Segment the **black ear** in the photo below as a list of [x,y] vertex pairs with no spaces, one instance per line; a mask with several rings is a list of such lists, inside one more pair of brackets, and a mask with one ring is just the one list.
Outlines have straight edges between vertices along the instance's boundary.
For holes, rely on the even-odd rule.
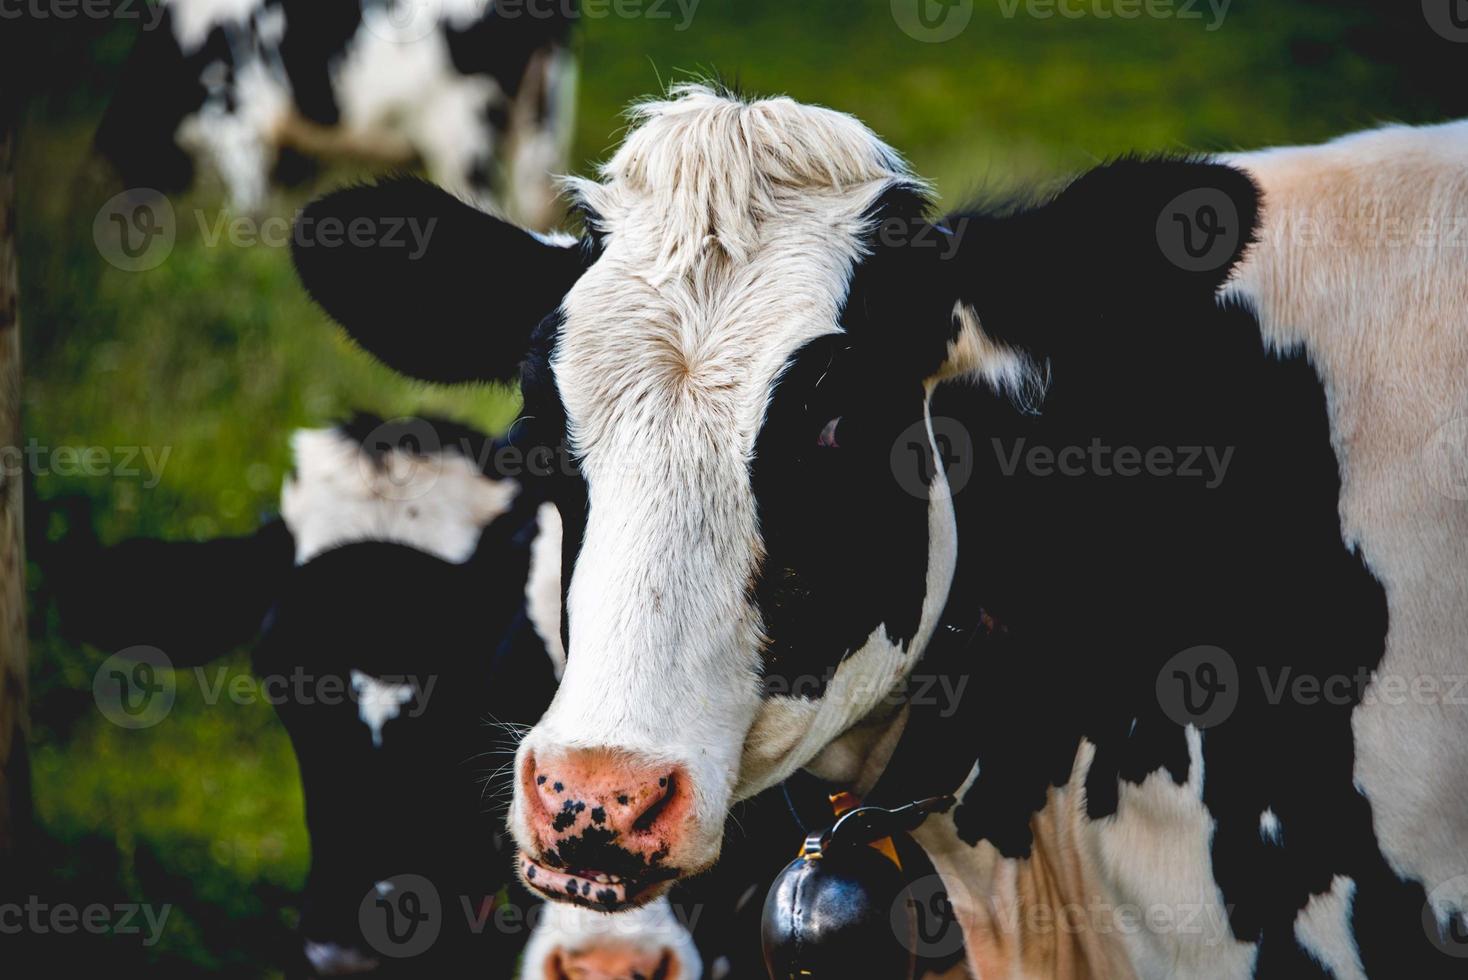
[[136,539],[110,548],[75,550],[65,556],[67,568],[59,569],[58,596],[62,635],[114,651],[141,644],[159,648],[178,666],[204,663],[254,638],[294,562],[294,542],[283,522],[276,520],[249,537],[219,539],[200,543]]
[[944,273],[957,297],[974,309],[989,338],[1039,352],[1064,342],[1057,330],[1085,330],[1084,321],[1129,312],[1182,310],[1186,304],[1211,301],[1256,237],[1260,193],[1246,173],[1228,166],[1190,159],[1122,159],[1087,172],[1046,203],[1001,214],[958,214],[944,218],[944,227],[958,240],[954,249],[960,260]]
[[1225,281],[1256,236],[1260,193],[1247,174],[1230,166],[1194,160],[1150,160],[1124,159],[1095,169],[1081,176],[1047,206],[1049,231],[1086,249],[1071,256],[1076,263],[1086,260],[1093,264],[1093,286],[1103,297],[1119,298],[1149,287],[1164,297],[1214,294]]
[[420,180],[403,178],[334,192],[308,205],[296,219],[292,251],[298,275],[311,297],[363,347],[388,366],[416,378],[438,382],[511,379],[528,348],[530,334],[543,318],[554,311],[586,266],[586,251],[578,244],[556,245],[485,213]]

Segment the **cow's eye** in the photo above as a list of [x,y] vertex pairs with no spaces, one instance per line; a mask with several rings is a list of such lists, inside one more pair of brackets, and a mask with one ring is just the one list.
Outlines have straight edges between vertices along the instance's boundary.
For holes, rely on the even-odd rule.
[[842,417],[837,417],[832,419],[823,427],[817,441],[818,446],[824,448],[839,448],[837,432]]

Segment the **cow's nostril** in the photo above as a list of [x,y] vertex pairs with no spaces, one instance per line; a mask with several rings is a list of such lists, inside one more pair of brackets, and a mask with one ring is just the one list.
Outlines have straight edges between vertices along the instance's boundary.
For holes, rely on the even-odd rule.
[[658,819],[667,809],[676,794],[677,786],[676,776],[671,775],[659,778],[659,788],[661,792],[648,808],[638,817],[633,821],[633,830],[639,832],[647,832],[657,823]]

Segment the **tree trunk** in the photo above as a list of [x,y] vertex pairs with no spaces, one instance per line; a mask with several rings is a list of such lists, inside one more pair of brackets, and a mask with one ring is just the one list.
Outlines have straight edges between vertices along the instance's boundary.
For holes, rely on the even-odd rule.
[[26,592],[22,503],[24,474],[20,462],[20,422],[21,388],[16,217],[15,154],[20,102],[13,89],[0,92],[0,869],[17,853],[17,830],[27,822],[29,791],[25,749],[27,666]]

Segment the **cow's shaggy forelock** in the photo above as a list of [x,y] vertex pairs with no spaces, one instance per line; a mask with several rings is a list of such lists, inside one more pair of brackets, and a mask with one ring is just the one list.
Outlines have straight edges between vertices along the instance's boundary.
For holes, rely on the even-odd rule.
[[653,250],[658,263],[642,272],[656,283],[686,271],[713,249],[741,264],[755,263],[783,219],[794,219],[809,236],[811,248],[860,233],[855,225],[867,203],[895,184],[926,190],[899,155],[853,116],[781,97],[746,102],[699,84],[675,87],[669,99],[639,103],[629,112],[635,126],[613,157],[601,167],[602,182],[573,178],[567,184],[579,202],[596,217],[601,228]]

